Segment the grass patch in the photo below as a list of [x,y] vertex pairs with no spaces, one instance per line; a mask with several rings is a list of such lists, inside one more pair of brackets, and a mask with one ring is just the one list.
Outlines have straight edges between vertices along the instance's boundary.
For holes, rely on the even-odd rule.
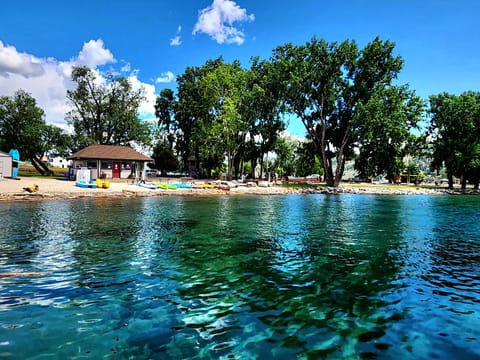
[[31,177],[36,178],[62,179],[64,178],[64,173],[68,172],[68,168],[66,168],[50,167],[51,172],[52,171],[54,175],[52,176],[44,176],[39,173],[33,166],[29,165],[20,165],[18,176],[18,177],[31,178]]

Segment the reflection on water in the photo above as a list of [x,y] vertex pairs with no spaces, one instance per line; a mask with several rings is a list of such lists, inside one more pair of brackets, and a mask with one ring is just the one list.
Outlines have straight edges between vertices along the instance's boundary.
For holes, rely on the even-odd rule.
[[480,357],[480,226],[478,219],[480,201],[473,197],[379,196],[346,195],[338,196],[306,196],[221,197],[199,198],[173,197],[152,199],[86,200],[21,203],[0,203],[0,310],[0,358],[10,358],[196,358],[292,358],[475,359]]

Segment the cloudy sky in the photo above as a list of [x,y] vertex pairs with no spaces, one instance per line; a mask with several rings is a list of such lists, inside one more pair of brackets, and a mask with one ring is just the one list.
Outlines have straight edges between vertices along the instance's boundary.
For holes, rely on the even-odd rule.
[[[285,0],[139,0],[135,1],[119,0],[44,0],[3,1],[0,13],[0,96],[11,96],[18,88],[28,91],[45,111],[47,123],[65,127],[64,115],[68,110],[66,90],[73,87],[70,78],[71,66],[85,65],[100,72],[113,71],[129,78],[137,86],[145,86],[147,99],[141,110],[143,119],[153,118],[153,106],[156,96],[162,88],[169,87],[176,90],[175,76],[183,73],[186,66],[200,66],[207,60],[222,56],[227,61],[239,60],[247,68],[252,55],[267,59],[275,47],[288,42],[303,44],[314,36],[331,41],[356,40],[362,47],[376,36],[396,42],[396,53],[404,58],[405,65],[398,82],[407,84],[424,98],[444,91],[457,94],[467,90],[480,91],[480,27],[477,23],[480,12],[480,2],[473,0],[381,0],[303,0],[294,2]],[[288,129],[299,135],[305,134],[301,125],[292,120]]]

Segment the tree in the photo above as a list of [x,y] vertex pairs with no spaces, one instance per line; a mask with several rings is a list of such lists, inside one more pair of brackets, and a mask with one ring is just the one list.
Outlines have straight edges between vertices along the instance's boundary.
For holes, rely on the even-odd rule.
[[315,145],[312,141],[307,139],[307,141],[301,143],[297,148],[295,154],[295,175],[297,176],[304,177],[308,175],[313,174],[323,175],[324,173],[321,162],[319,158],[318,153],[315,149]]
[[160,140],[155,147],[153,153],[152,157],[155,162],[155,168],[161,171],[162,175],[165,176],[168,171],[178,170],[178,160],[168,142],[164,140]]
[[44,111],[36,105],[36,100],[29,94],[22,90],[18,90],[13,97],[0,97],[0,149],[7,152],[13,148],[18,150],[22,158],[30,160],[36,169],[43,175],[52,174],[47,165],[40,160],[48,151],[55,151],[64,155],[70,146],[70,137],[59,128],[52,125],[46,125],[44,118]]
[[240,111],[246,90],[246,74],[237,61],[232,64],[222,64],[205,75],[200,81],[200,85],[203,90],[203,100],[209,107],[209,112],[213,120],[208,137],[214,142],[221,144],[227,160],[227,177],[230,181],[233,176],[233,161],[239,149],[239,144],[238,137],[242,138],[242,134],[246,131],[246,122]]
[[282,137],[278,137],[275,142],[274,151],[276,155],[274,162],[274,170],[281,176],[287,175],[291,175],[295,174],[295,152],[299,145],[299,141],[294,140],[290,138]]
[[175,109],[176,103],[173,91],[167,88],[168,89],[162,89],[156,100],[155,109],[155,114],[158,120],[158,132],[157,136],[161,137],[165,137],[168,141],[170,149],[173,150],[176,132],[177,124],[175,120]]
[[127,79],[123,78],[118,78],[108,75],[105,84],[101,84],[92,70],[86,67],[74,67],[72,71],[72,80],[77,83],[76,90],[67,90],[67,97],[73,108],[66,115],[69,124],[73,126],[75,146],[81,148],[95,143],[113,145],[128,145],[133,142],[148,144],[150,132],[148,124],[142,122],[138,117],[138,110],[143,97],[143,89],[135,91]]
[[[280,133],[285,129],[285,124],[281,118],[281,116],[285,110],[282,100],[281,76],[278,72],[278,68],[274,66],[268,61],[261,61],[257,58],[253,58],[251,68],[249,72],[249,80],[248,89],[245,96],[243,115],[247,122],[248,132],[248,142],[246,137],[245,149],[249,157],[252,164],[251,169],[253,179],[257,158],[260,162],[260,169],[263,170],[263,163],[264,155],[273,150]],[[262,171],[260,174],[262,178]]]
[[[223,58],[218,58],[213,60],[208,60],[202,67],[187,67],[184,73],[177,77],[178,90],[177,95],[177,99],[173,105],[175,122],[177,130],[176,139],[176,145],[177,151],[182,159],[184,169],[190,169],[190,160],[195,159],[197,170],[202,170],[200,163],[210,169],[221,165],[224,157],[218,156],[217,143],[211,143],[205,134],[211,127],[211,117],[208,104],[203,101],[203,92],[200,86],[200,80],[208,73],[223,63]],[[190,174],[195,176],[198,174]]]
[[355,169],[360,172],[361,177],[373,177],[385,174],[392,183],[395,176],[400,175],[404,167],[404,157],[414,152],[417,142],[417,137],[412,134],[411,129],[418,129],[418,123],[424,112],[424,102],[405,86],[388,86],[376,89],[369,101],[365,104],[360,103],[354,123],[357,127],[357,142],[359,149],[359,153],[355,160]]
[[458,96],[445,93],[430,96],[430,112],[431,117],[427,135],[433,147],[432,158],[432,169],[438,170],[445,165],[449,184],[449,188],[453,188],[453,176],[459,177],[462,181],[461,188],[466,189],[467,180],[471,180],[476,188],[478,188],[480,172],[480,93],[466,92]]
[[289,107],[302,121],[320,156],[325,173],[325,180],[328,186],[338,186],[342,177],[346,161],[353,158],[356,144],[359,121],[358,111],[361,105],[366,105],[381,88],[392,86],[392,82],[402,68],[402,58],[393,55],[394,44],[388,41],[384,42],[377,38],[360,51],[354,41],[345,41],[339,44],[314,38],[301,47],[288,44],[279,47],[274,51],[272,62],[285,76],[283,80],[284,100]]

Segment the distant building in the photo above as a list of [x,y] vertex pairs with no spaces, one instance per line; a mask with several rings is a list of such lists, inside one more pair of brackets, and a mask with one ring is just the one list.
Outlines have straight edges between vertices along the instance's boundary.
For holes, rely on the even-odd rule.
[[129,147],[125,146],[103,145],[91,145],[71,155],[67,159],[73,161],[73,165],[76,170],[83,168],[90,168],[90,178],[94,179],[103,177],[112,179],[119,178],[127,178],[131,177],[138,178],[145,178],[146,166],[147,162],[153,162],[153,159],[148,156],[144,155]]
[[48,166],[53,167],[64,168],[68,168],[71,164],[72,166],[72,161],[60,156],[56,155],[49,155],[47,159],[48,165]]

